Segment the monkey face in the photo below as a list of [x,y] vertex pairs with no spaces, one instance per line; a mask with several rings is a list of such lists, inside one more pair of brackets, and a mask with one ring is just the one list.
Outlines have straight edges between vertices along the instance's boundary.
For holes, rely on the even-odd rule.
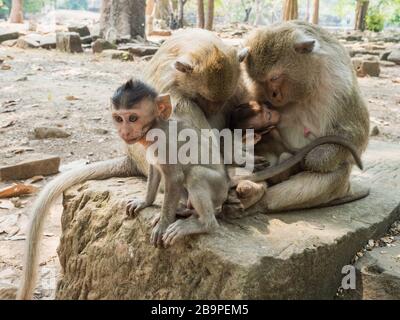
[[125,143],[129,144],[133,144],[137,142],[142,139],[153,125],[157,117],[157,107],[155,102],[149,99],[144,99],[133,106],[129,109],[113,110],[112,113],[113,122],[117,129],[120,137]]
[[301,100],[310,95],[319,83],[320,76],[318,67],[321,62],[319,44],[317,40],[312,38],[312,36],[301,31],[296,27],[294,23],[287,23],[257,30],[249,37],[246,44],[249,49],[249,53],[245,61],[246,65],[246,69],[250,77],[255,83],[261,98],[265,98],[273,105],[277,107],[282,107]]

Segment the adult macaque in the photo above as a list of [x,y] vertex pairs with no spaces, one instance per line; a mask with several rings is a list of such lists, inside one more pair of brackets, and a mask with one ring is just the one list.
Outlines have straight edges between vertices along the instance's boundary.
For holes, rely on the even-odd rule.
[[[173,126],[168,119],[172,111],[172,107],[167,96],[159,96],[153,88],[138,80],[131,80],[116,90],[112,100],[113,111],[112,115],[120,137],[129,145],[141,144],[146,150],[156,142],[146,139],[150,130],[159,129],[151,133],[162,133],[166,140],[160,142],[157,135],[157,150],[153,150],[149,171],[146,196],[144,200],[135,199],[129,202],[128,211],[134,213],[153,204],[162,176],[164,180],[164,199],[160,216],[154,227],[151,237],[151,243],[158,247],[172,245],[178,240],[187,235],[211,232],[218,226],[216,215],[222,211],[223,204],[227,201],[229,188],[238,186],[239,182],[245,180],[256,182],[261,182],[283,172],[303,159],[306,153],[322,143],[335,143],[348,147],[345,140],[335,137],[326,137],[315,140],[297,153],[296,155],[279,165],[242,177],[229,178],[223,162],[217,163],[190,163],[182,163],[177,156],[177,163],[170,163],[170,144],[176,144],[176,151],[188,142],[178,140],[179,134],[184,130],[193,130],[196,135],[197,150],[202,150],[201,130],[181,120],[177,120]],[[176,220],[176,213],[180,199],[186,193],[188,200],[193,207],[196,214],[186,219]],[[171,141],[171,131],[176,129],[176,141]],[[350,145],[350,149],[357,159],[356,151]],[[212,144],[209,144],[209,154],[213,153]],[[161,159],[168,152],[168,159]],[[199,159],[199,155],[195,155]]]
[[[173,108],[172,118],[187,120],[191,126],[199,128],[223,128],[225,125],[226,113],[230,110],[224,105],[235,93],[239,84],[240,72],[240,62],[246,57],[247,49],[237,53],[235,49],[225,44],[213,33],[205,30],[182,30],[166,40],[146,67],[144,77],[157,91],[163,93],[168,92],[171,96]],[[127,176],[147,174],[148,165],[146,161],[143,146],[127,145],[127,156],[117,159],[92,164],[61,175],[48,184],[39,195],[32,208],[30,224],[26,242],[26,251],[23,263],[24,267],[19,290],[17,295],[17,299],[30,299],[33,293],[38,262],[38,253],[44,218],[55,199],[67,189],[79,183],[92,179],[104,179],[117,176]]]
[[[281,117],[278,128],[283,139],[293,148],[300,148],[308,144],[317,137],[329,135],[344,137],[356,147],[359,155],[364,151],[368,143],[369,123],[368,111],[360,95],[356,77],[348,54],[343,46],[327,32],[317,26],[302,22],[291,21],[256,30],[247,40],[246,45],[249,51],[245,64],[248,75],[253,83],[254,99],[258,101],[267,101],[280,111]],[[265,197],[259,202],[259,207],[271,211],[282,211],[287,209],[308,208],[328,203],[339,198],[353,200],[366,196],[368,192],[357,194],[351,191],[349,179],[353,162],[347,149],[341,146],[328,144],[316,148],[307,154],[304,163],[304,172],[294,175],[288,180],[267,189]]]

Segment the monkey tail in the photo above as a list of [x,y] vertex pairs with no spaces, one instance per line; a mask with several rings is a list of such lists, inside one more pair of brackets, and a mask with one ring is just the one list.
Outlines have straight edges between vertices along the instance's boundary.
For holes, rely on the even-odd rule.
[[61,195],[67,189],[79,183],[94,179],[105,179],[110,177],[134,175],[138,173],[135,164],[128,156],[119,158],[95,163],[73,170],[66,172],[53,180],[45,186],[34,203],[29,226],[29,231],[27,237],[23,268],[23,273],[17,294],[17,299],[21,300],[32,299],[34,289],[37,275],[39,248],[39,244],[43,227],[44,219],[55,199]]
[[302,161],[309,152],[315,148],[320,145],[327,144],[334,144],[342,146],[348,149],[352,155],[358,167],[363,171],[363,165],[359,155],[353,144],[348,140],[342,137],[336,136],[324,136],[316,139],[301,149],[294,155],[281,163],[275,166],[267,168],[258,172],[250,174],[251,175],[233,177],[231,180],[231,187],[235,186],[242,180],[249,180],[254,182],[258,182],[266,180],[284,172]]

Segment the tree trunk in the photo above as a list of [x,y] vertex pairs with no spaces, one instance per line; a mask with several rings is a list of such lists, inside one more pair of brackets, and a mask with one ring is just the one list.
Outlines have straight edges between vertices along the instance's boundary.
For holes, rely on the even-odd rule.
[[157,19],[162,20],[166,22],[169,21],[171,12],[170,1],[168,0],[156,0],[155,3],[156,8],[155,13],[155,19]]
[[261,20],[262,14],[262,4],[260,0],[255,0],[254,7],[255,5],[255,17],[254,26],[255,26],[259,25]]
[[197,0],[197,27],[200,28],[204,28],[205,24],[204,7],[204,0]]
[[151,35],[154,29],[154,25],[153,25],[156,7],[155,2],[154,0],[147,0],[146,3],[146,30],[145,30],[147,35]]
[[310,18],[310,0],[307,0],[306,3],[306,14],[305,21],[308,22],[309,22]]
[[184,24],[184,6],[187,0],[179,0],[178,7],[178,24],[180,28],[183,28]]
[[368,0],[357,0],[356,10],[355,21],[355,30],[359,30],[364,31],[365,29],[365,20],[368,8],[369,2]]
[[283,19],[284,21],[293,20],[298,18],[298,5],[297,0],[285,0],[283,10]]
[[208,0],[208,11],[206,25],[206,29],[208,30],[212,30],[213,26],[214,12],[214,0]]
[[109,41],[114,41],[122,37],[128,37],[133,38],[139,36],[143,38],[145,37],[145,9],[146,7],[145,0],[103,0],[102,3],[100,21],[100,29],[102,37]]
[[318,24],[319,20],[319,0],[314,0],[313,12],[312,23],[314,24]]
[[23,0],[12,0],[12,3],[10,15],[9,22],[14,23],[23,23]]

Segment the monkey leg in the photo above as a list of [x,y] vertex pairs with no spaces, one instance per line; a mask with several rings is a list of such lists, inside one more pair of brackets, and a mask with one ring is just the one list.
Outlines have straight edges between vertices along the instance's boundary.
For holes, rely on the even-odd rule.
[[346,196],[350,190],[350,184],[349,180],[351,169],[350,164],[342,164],[337,170],[326,173],[302,172],[293,176],[288,180],[268,188],[264,197],[256,205],[255,211],[259,210],[280,211],[295,209],[302,209],[320,206],[336,199]]
[[[189,199],[195,209],[198,216],[193,215],[186,219],[180,219],[171,224],[164,233],[163,240],[165,246],[173,245],[177,241],[185,236],[193,234],[209,233],[216,229],[219,226],[215,216],[216,212],[215,204],[222,204],[226,197],[227,189],[225,193],[221,186],[220,191],[213,190],[216,189],[212,187],[213,179],[212,175],[209,175],[210,181],[206,180],[208,175],[203,169],[204,179],[200,181],[196,180],[190,181],[188,186],[189,194]],[[215,183],[214,187],[218,187],[218,183]]]

